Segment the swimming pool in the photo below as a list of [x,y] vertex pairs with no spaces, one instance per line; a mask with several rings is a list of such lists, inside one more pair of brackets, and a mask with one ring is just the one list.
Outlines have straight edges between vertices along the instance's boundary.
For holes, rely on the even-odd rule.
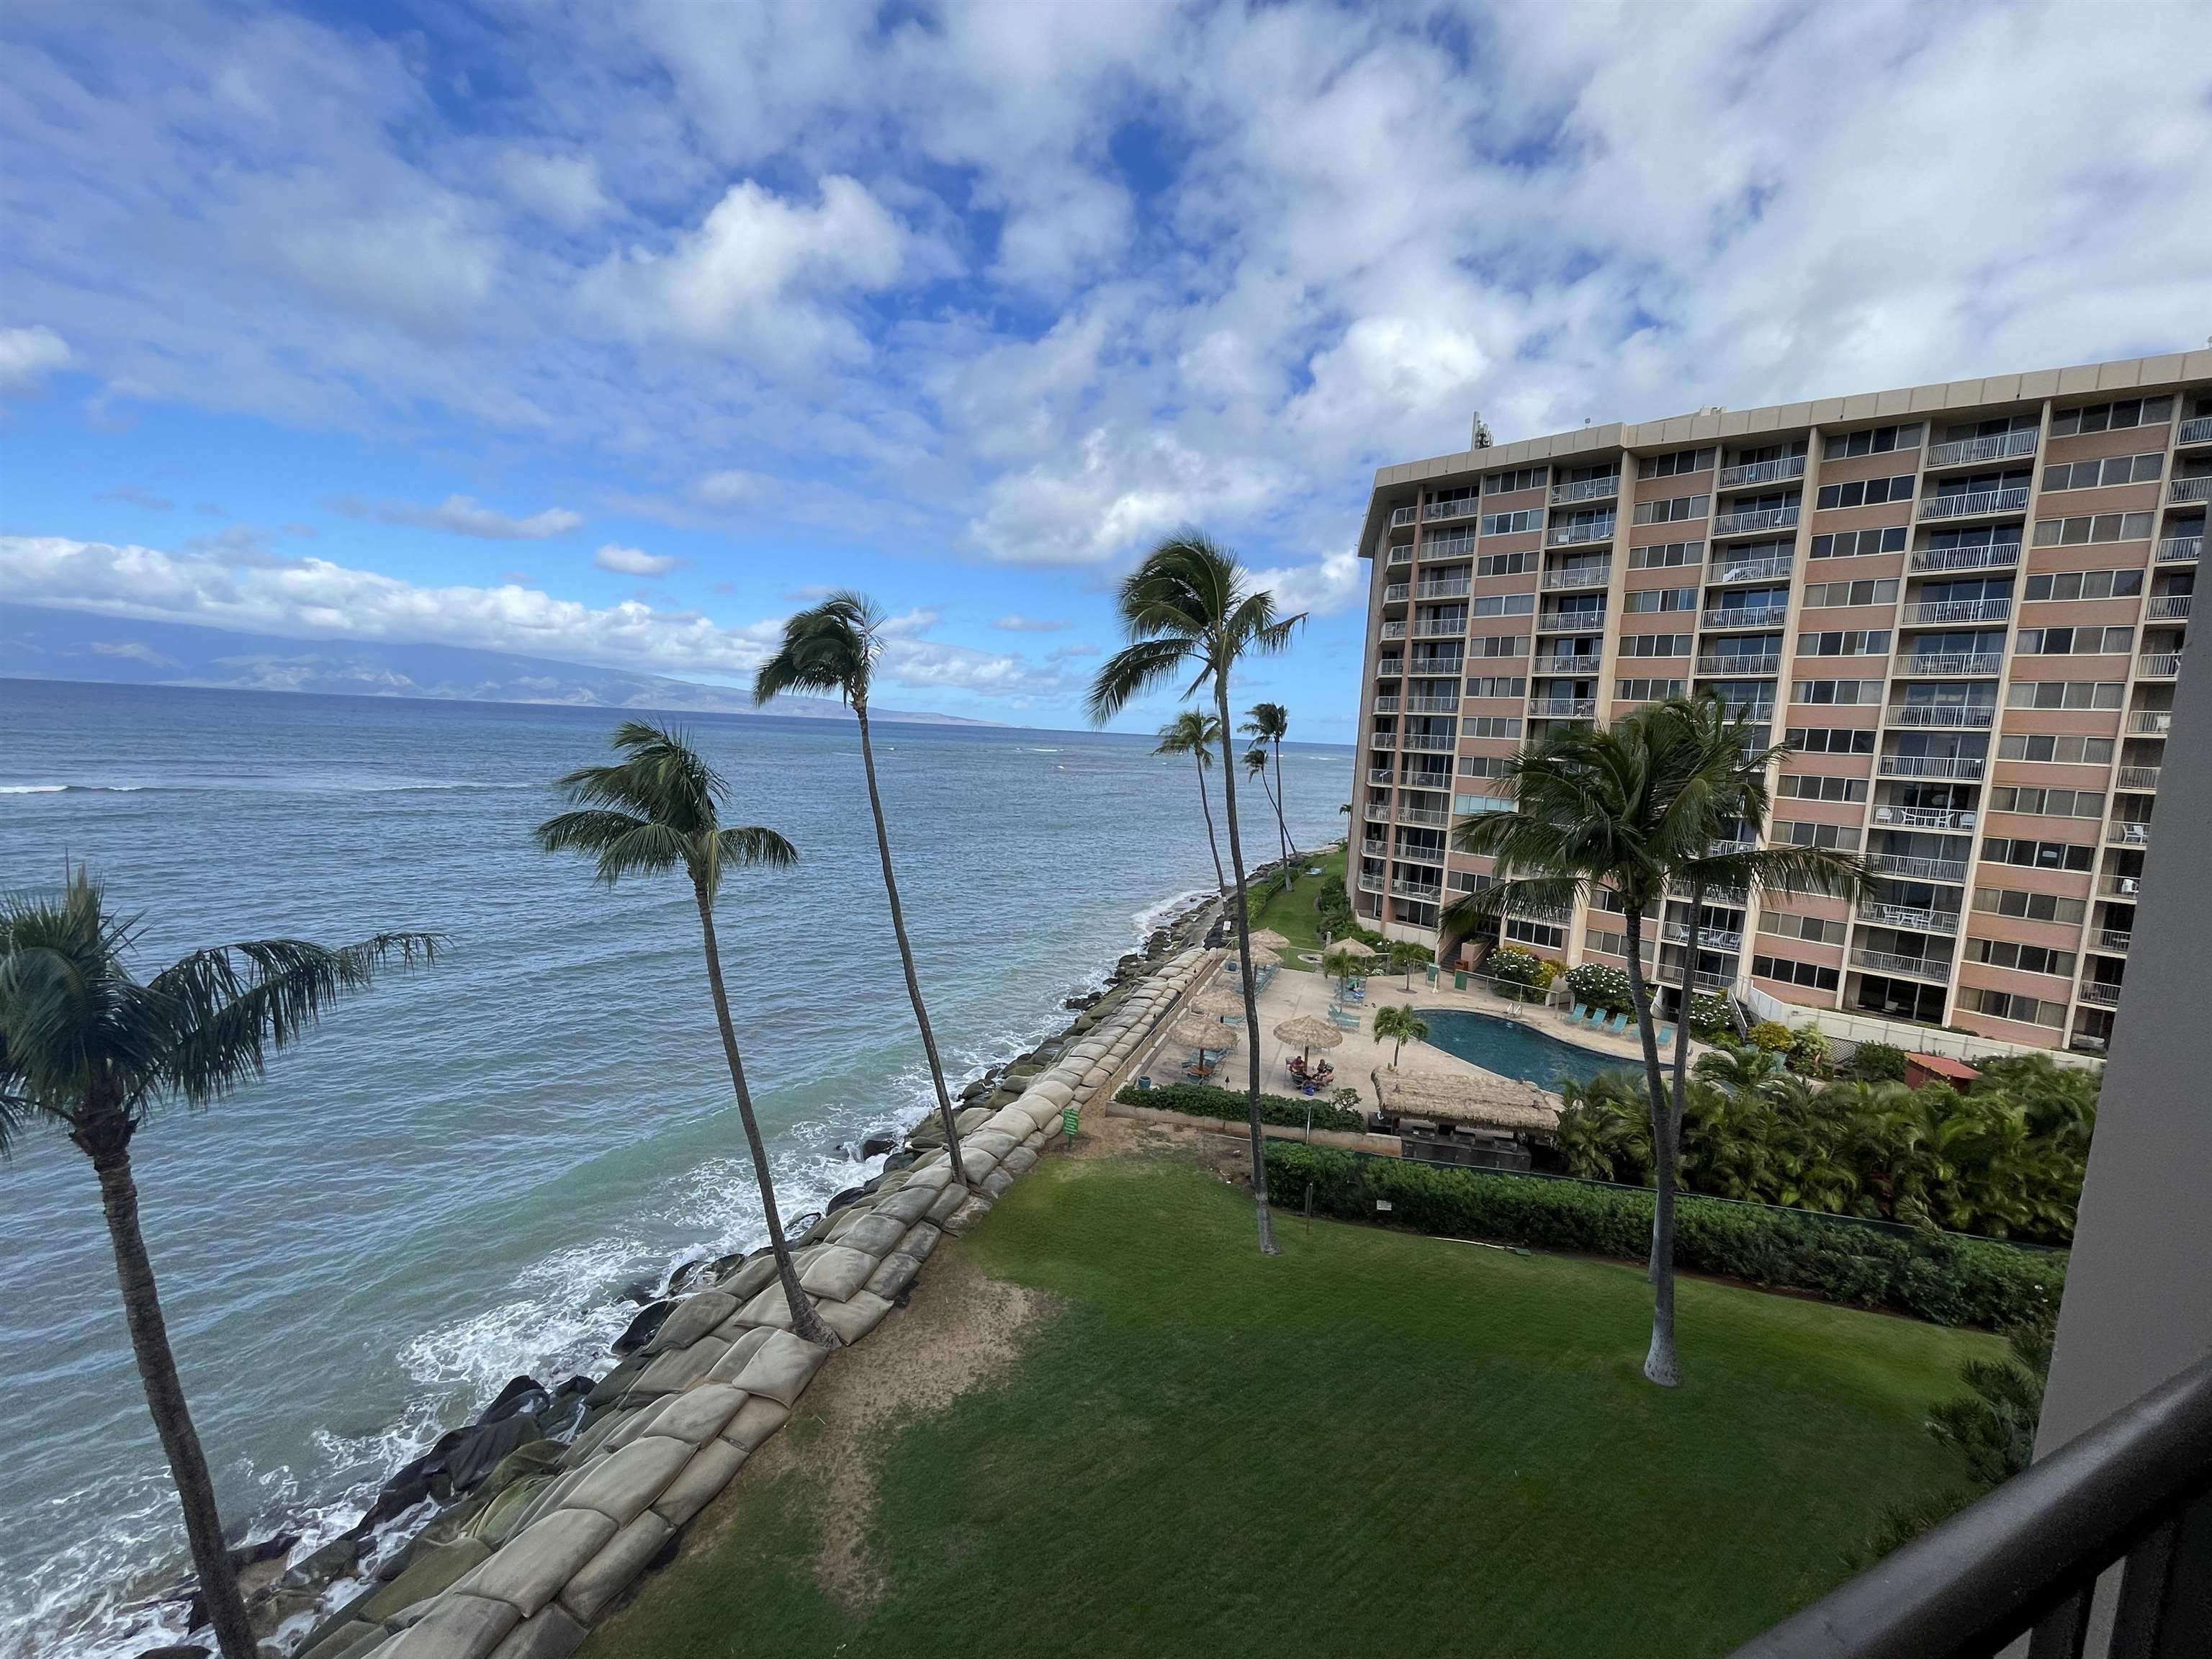
[[1529,1081],[1555,1093],[1570,1077],[1586,1084],[1602,1072],[1630,1066],[1634,1062],[1596,1052],[1515,1022],[1468,1010],[1423,1010],[1431,1045],[1493,1073]]

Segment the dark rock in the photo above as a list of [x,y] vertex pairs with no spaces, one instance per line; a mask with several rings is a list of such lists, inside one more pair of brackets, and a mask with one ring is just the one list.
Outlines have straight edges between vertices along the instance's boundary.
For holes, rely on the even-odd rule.
[[362,1547],[360,1540],[349,1535],[336,1539],[309,1554],[286,1571],[279,1583],[287,1588],[318,1589],[354,1571]]
[[653,1338],[675,1305],[673,1297],[651,1303],[641,1310],[611,1346],[611,1351],[618,1355],[629,1355],[642,1346]]
[[542,1409],[550,1399],[544,1387],[535,1379],[526,1375],[518,1375],[511,1379],[476,1420],[479,1425],[489,1425],[521,1412],[534,1413]]
[[1065,1009],[1071,1012],[1081,1012],[1087,1011],[1101,1000],[1102,993],[1097,991],[1087,991],[1067,997],[1063,1005]]
[[657,1288],[648,1281],[638,1280],[627,1286],[617,1299],[642,1305],[648,1304],[657,1299]]
[[214,1650],[207,1646],[193,1643],[185,1643],[161,1646],[144,1650],[137,1659],[211,1659]]
[[785,1223],[785,1230],[787,1237],[795,1237],[809,1231],[824,1218],[821,1213],[810,1212],[805,1213]]
[[855,1187],[842,1190],[834,1195],[828,1202],[826,1214],[834,1215],[844,1208],[848,1207],[864,1195],[865,1188]]
[[888,1173],[909,1168],[917,1161],[916,1155],[911,1152],[902,1151],[892,1153],[885,1161],[884,1170]]
[[595,1385],[586,1397],[586,1407],[596,1409],[610,1404],[621,1398],[649,1363],[641,1356],[633,1354],[626,1358]]
[[240,1571],[285,1555],[300,1541],[300,1534],[295,1533],[278,1533],[266,1539],[233,1548],[229,1553],[234,1570]]
[[447,1490],[455,1493],[467,1492],[483,1480],[507,1455],[542,1437],[535,1415],[525,1412],[470,1429],[449,1453],[442,1473]]
[[966,1085],[958,1093],[957,1099],[963,1103],[974,1100],[988,1092],[991,1084],[988,1073],[984,1077],[980,1077]]
[[891,1132],[879,1130],[870,1133],[861,1143],[860,1156],[864,1160],[887,1154],[896,1150],[898,1144],[898,1137]]

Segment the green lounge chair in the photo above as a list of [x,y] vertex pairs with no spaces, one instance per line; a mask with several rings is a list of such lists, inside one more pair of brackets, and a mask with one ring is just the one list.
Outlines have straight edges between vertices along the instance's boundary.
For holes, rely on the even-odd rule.
[[1662,1050],[1668,1048],[1674,1040],[1676,1034],[1676,1026],[1663,1024],[1656,1026],[1656,1046]]
[[1570,1024],[1580,1024],[1585,1021],[1589,1013],[1589,1010],[1586,1005],[1579,1000],[1574,1004],[1570,1018]]
[[1607,1034],[1616,1036],[1625,1034],[1629,1025],[1631,1016],[1626,1012],[1613,1016],[1599,1028]]

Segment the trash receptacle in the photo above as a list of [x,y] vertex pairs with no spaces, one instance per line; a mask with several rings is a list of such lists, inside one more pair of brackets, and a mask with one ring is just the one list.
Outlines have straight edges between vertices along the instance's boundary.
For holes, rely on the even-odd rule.
[[1140,1074],[1136,1080],[1138,1089],[1141,1092],[1150,1091],[1152,1087],[1152,1080],[1148,1074]]
[[1464,991],[1467,988],[1468,973],[1462,969],[1455,969],[1453,974],[1454,989]]

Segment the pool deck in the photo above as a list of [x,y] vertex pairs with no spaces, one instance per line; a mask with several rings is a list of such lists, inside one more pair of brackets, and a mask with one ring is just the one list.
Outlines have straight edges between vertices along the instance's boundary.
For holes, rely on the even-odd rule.
[[[1378,974],[1367,979],[1360,1030],[1343,1032],[1344,1042],[1334,1049],[1316,1050],[1315,1059],[1327,1058],[1336,1069],[1335,1086],[1357,1086],[1368,1109],[1376,1105],[1370,1073],[1390,1061],[1392,1044],[1377,1042],[1371,1031],[1373,1011],[1380,1006],[1412,1005],[1418,1012],[1460,1010],[1504,1018],[1610,1060],[1640,1065],[1642,1048],[1634,1036],[1610,1036],[1569,1028],[1557,1010],[1510,1000],[1486,991],[1454,989],[1447,980],[1432,988],[1418,972],[1408,992],[1402,975]],[[1258,1003],[1262,1091],[1285,1094],[1294,1088],[1285,1066],[1297,1050],[1273,1036],[1273,1028],[1300,1014],[1326,1018],[1336,981],[1320,972],[1286,962],[1260,995]],[[1405,1072],[1460,1073],[1483,1077],[1498,1076],[1431,1044],[1408,1045],[1401,1062]],[[1147,1057],[1146,1069],[1159,1082],[1181,1080],[1187,1053],[1164,1042]],[[1224,1087],[1243,1086],[1246,1056],[1241,1046],[1224,1061],[1212,1080]],[[1235,984],[1231,952],[1218,972],[1224,983]],[[1662,1061],[1671,1062],[1672,1050],[1662,1051]]]

